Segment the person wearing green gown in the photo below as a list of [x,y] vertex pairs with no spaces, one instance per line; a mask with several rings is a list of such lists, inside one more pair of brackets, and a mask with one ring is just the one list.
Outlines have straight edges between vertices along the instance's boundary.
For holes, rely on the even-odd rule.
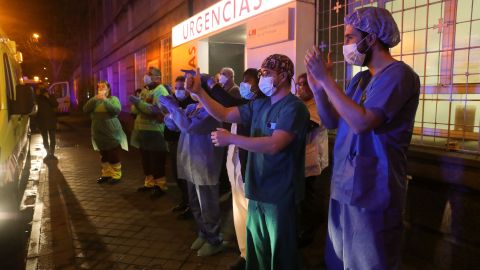
[[122,175],[120,157],[120,148],[128,152],[128,143],[127,138],[123,130],[120,122],[118,116],[121,111],[121,104],[118,98],[111,95],[111,91],[110,84],[106,81],[101,80],[97,85],[97,95],[88,100],[83,109],[85,113],[89,113],[92,120],[91,129],[93,148],[101,153],[101,176],[96,183],[103,183],[105,182],[116,183],[121,180]]

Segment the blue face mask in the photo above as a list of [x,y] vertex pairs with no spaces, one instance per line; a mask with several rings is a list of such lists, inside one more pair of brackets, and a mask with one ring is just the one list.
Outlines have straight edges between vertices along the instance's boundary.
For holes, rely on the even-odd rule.
[[276,90],[276,88],[273,83],[273,77],[266,77],[262,76],[260,77],[259,86],[260,90],[268,97],[272,96]]
[[240,89],[240,93],[241,97],[247,100],[249,100],[253,99],[255,93],[251,92],[251,85],[249,83],[241,82],[239,87]]
[[186,93],[184,89],[176,89],[175,91],[175,95],[177,99],[182,100],[186,99]]
[[152,80],[150,76],[148,75],[144,75],[144,79],[143,77],[144,83],[146,85],[150,85],[148,84],[152,83]]

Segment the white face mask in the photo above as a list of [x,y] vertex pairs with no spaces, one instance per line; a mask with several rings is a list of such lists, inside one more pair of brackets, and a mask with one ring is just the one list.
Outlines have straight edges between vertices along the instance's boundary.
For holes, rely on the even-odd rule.
[[219,79],[219,83],[223,85],[225,85],[227,83],[228,79],[225,75],[221,75]]
[[273,84],[273,77],[266,77],[262,76],[260,77],[259,86],[260,90],[267,96],[269,97],[273,95],[276,90],[276,88]]
[[255,93],[251,92],[251,86],[250,84],[245,82],[241,82],[239,87],[240,89],[240,94],[242,98],[249,100],[253,98]]
[[182,89],[176,89],[175,91],[175,95],[177,99],[181,100],[181,101],[186,99],[186,90]]
[[143,80],[145,85],[150,85],[148,84],[152,83],[152,80],[150,76],[148,75],[144,75],[144,76]]
[[[366,54],[361,53],[359,52],[357,46],[357,42],[353,44],[345,45],[343,47],[343,54],[346,62],[353,65],[359,66],[363,66],[364,62],[365,62]],[[361,43],[366,37],[359,42],[358,43]],[[366,50],[368,51],[370,47]]]

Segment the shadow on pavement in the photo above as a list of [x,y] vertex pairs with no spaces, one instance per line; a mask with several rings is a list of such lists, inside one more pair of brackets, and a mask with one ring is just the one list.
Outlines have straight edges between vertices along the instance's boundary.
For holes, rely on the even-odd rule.
[[[48,161],[46,164],[48,168],[49,196],[49,204],[51,245],[53,255],[48,257],[54,259],[51,263],[52,268],[72,267],[72,265],[83,268],[88,267],[101,267],[97,264],[102,263],[101,268],[113,268],[111,254],[103,243],[101,237],[97,235],[95,226],[89,220],[81,205],[67,183],[65,178],[59,169],[57,161]],[[43,266],[49,265],[44,263],[40,261]]]

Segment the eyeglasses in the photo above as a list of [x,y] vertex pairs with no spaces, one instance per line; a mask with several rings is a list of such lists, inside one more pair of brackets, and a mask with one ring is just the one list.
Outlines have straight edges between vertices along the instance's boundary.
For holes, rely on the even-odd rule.
[[276,74],[276,72],[271,70],[263,69],[259,69],[258,71],[258,75],[259,79],[261,77],[270,77],[274,74]]

